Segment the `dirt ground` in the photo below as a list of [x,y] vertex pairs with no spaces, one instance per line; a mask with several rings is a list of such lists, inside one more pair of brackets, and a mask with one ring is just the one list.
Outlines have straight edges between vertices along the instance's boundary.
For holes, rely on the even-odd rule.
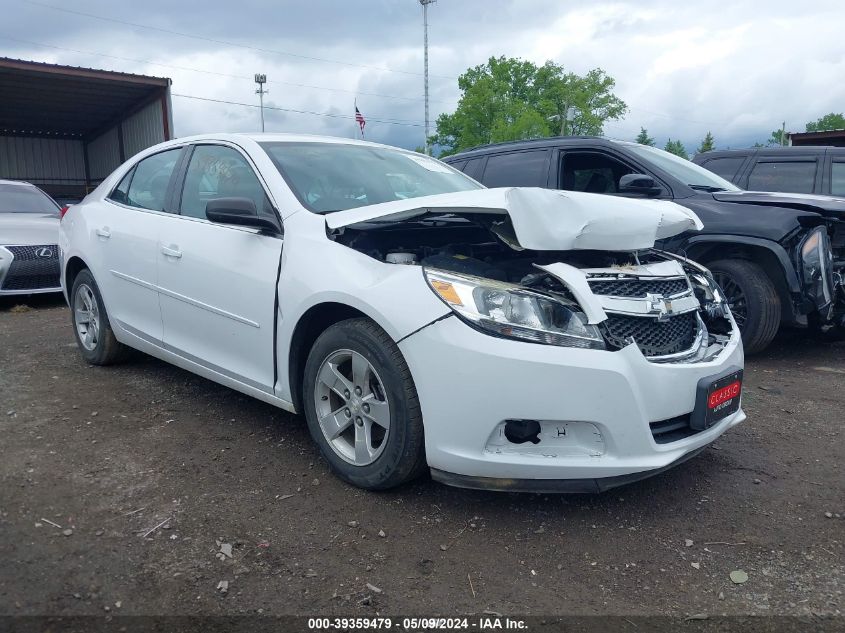
[[[787,333],[766,353],[747,362],[744,403],[749,418],[692,461],[649,480],[600,495],[574,496],[504,494],[451,489],[426,479],[390,493],[372,494],[355,489],[332,477],[312,444],[303,420],[144,355],[118,367],[92,368],[83,363],[74,345],[67,309],[59,299],[40,299],[21,309],[5,300],[0,309],[0,614],[344,614],[514,614],[737,615],[842,615],[845,580],[845,475],[843,471],[845,404],[845,344],[821,345],[796,332]],[[744,569],[749,580],[734,585],[729,574]]]

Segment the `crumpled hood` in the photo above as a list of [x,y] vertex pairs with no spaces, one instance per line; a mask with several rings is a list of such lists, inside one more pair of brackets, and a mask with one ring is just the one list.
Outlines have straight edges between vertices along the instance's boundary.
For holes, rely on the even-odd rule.
[[733,192],[716,192],[712,194],[714,199],[724,202],[786,207],[808,211],[813,211],[829,217],[845,220],[845,199],[837,197],[809,194],[773,192],[740,191]]
[[60,221],[57,214],[13,213],[0,213],[0,245],[29,245],[54,244],[58,243]]
[[534,250],[636,250],[653,247],[656,240],[664,239],[688,230],[700,230],[704,226],[694,212],[669,201],[644,200],[604,195],[533,188],[512,187],[474,190],[394,201],[331,213],[326,216],[327,227],[334,229],[370,222],[405,220],[427,214],[485,214],[509,216],[515,239],[522,248]]

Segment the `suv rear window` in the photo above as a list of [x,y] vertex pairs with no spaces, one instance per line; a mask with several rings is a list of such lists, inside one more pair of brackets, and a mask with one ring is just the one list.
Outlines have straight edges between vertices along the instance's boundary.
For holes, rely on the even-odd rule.
[[816,170],[816,161],[791,162],[783,161],[775,162],[758,162],[753,168],[748,179],[748,190],[802,193],[813,193],[814,185]]
[[488,158],[482,181],[487,187],[498,187],[519,186],[542,187],[547,185],[548,177],[550,150],[532,150],[511,153],[490,155]]

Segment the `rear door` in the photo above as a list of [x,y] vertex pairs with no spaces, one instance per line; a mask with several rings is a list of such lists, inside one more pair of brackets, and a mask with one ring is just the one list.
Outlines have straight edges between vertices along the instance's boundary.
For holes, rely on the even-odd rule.
[[145,158],[126,174],[104,203],[93,204],[85,208],[85,215],[91,230],[92,261],[100,263],[92,265],[94,275],[100,288],[111,319],[128,332],[160,346],[162,338],[162,324],[157,287],[157,252],[159,223],[167,214],[166,203],[182,148],[176,148],[157,153]]
[[273,346],[277,282],[283,241],[281,237],[264,234],[254,229],[212,223],[205,216],[206,202],[220,197],[244,197],[252,199],[259,211],[281,223],[254,165],[237,146],[222,144],[197,144],[186,159],[177,194],[179,214],[168,217],[161,230],[158,248],[159,284],[165,348],[216,372],[268,393],[273,393],[275,364]]

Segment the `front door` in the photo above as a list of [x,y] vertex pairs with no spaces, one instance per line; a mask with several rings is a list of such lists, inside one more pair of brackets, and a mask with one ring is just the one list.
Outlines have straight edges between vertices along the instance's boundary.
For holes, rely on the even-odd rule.
[[225,197],[252,198],[260,212],[278,218],[252,165],[238,149],[223,145],[198,145],[193,148],[184,177],[178,214],[165,218],[159,237],[158,271],[165,348],[218,373],[269,393],[273,393],[275,363],[273,346],[277,280],[283,240],[279,237],[260,233],[254,229],[211,223],[204,214],[208,200]]

